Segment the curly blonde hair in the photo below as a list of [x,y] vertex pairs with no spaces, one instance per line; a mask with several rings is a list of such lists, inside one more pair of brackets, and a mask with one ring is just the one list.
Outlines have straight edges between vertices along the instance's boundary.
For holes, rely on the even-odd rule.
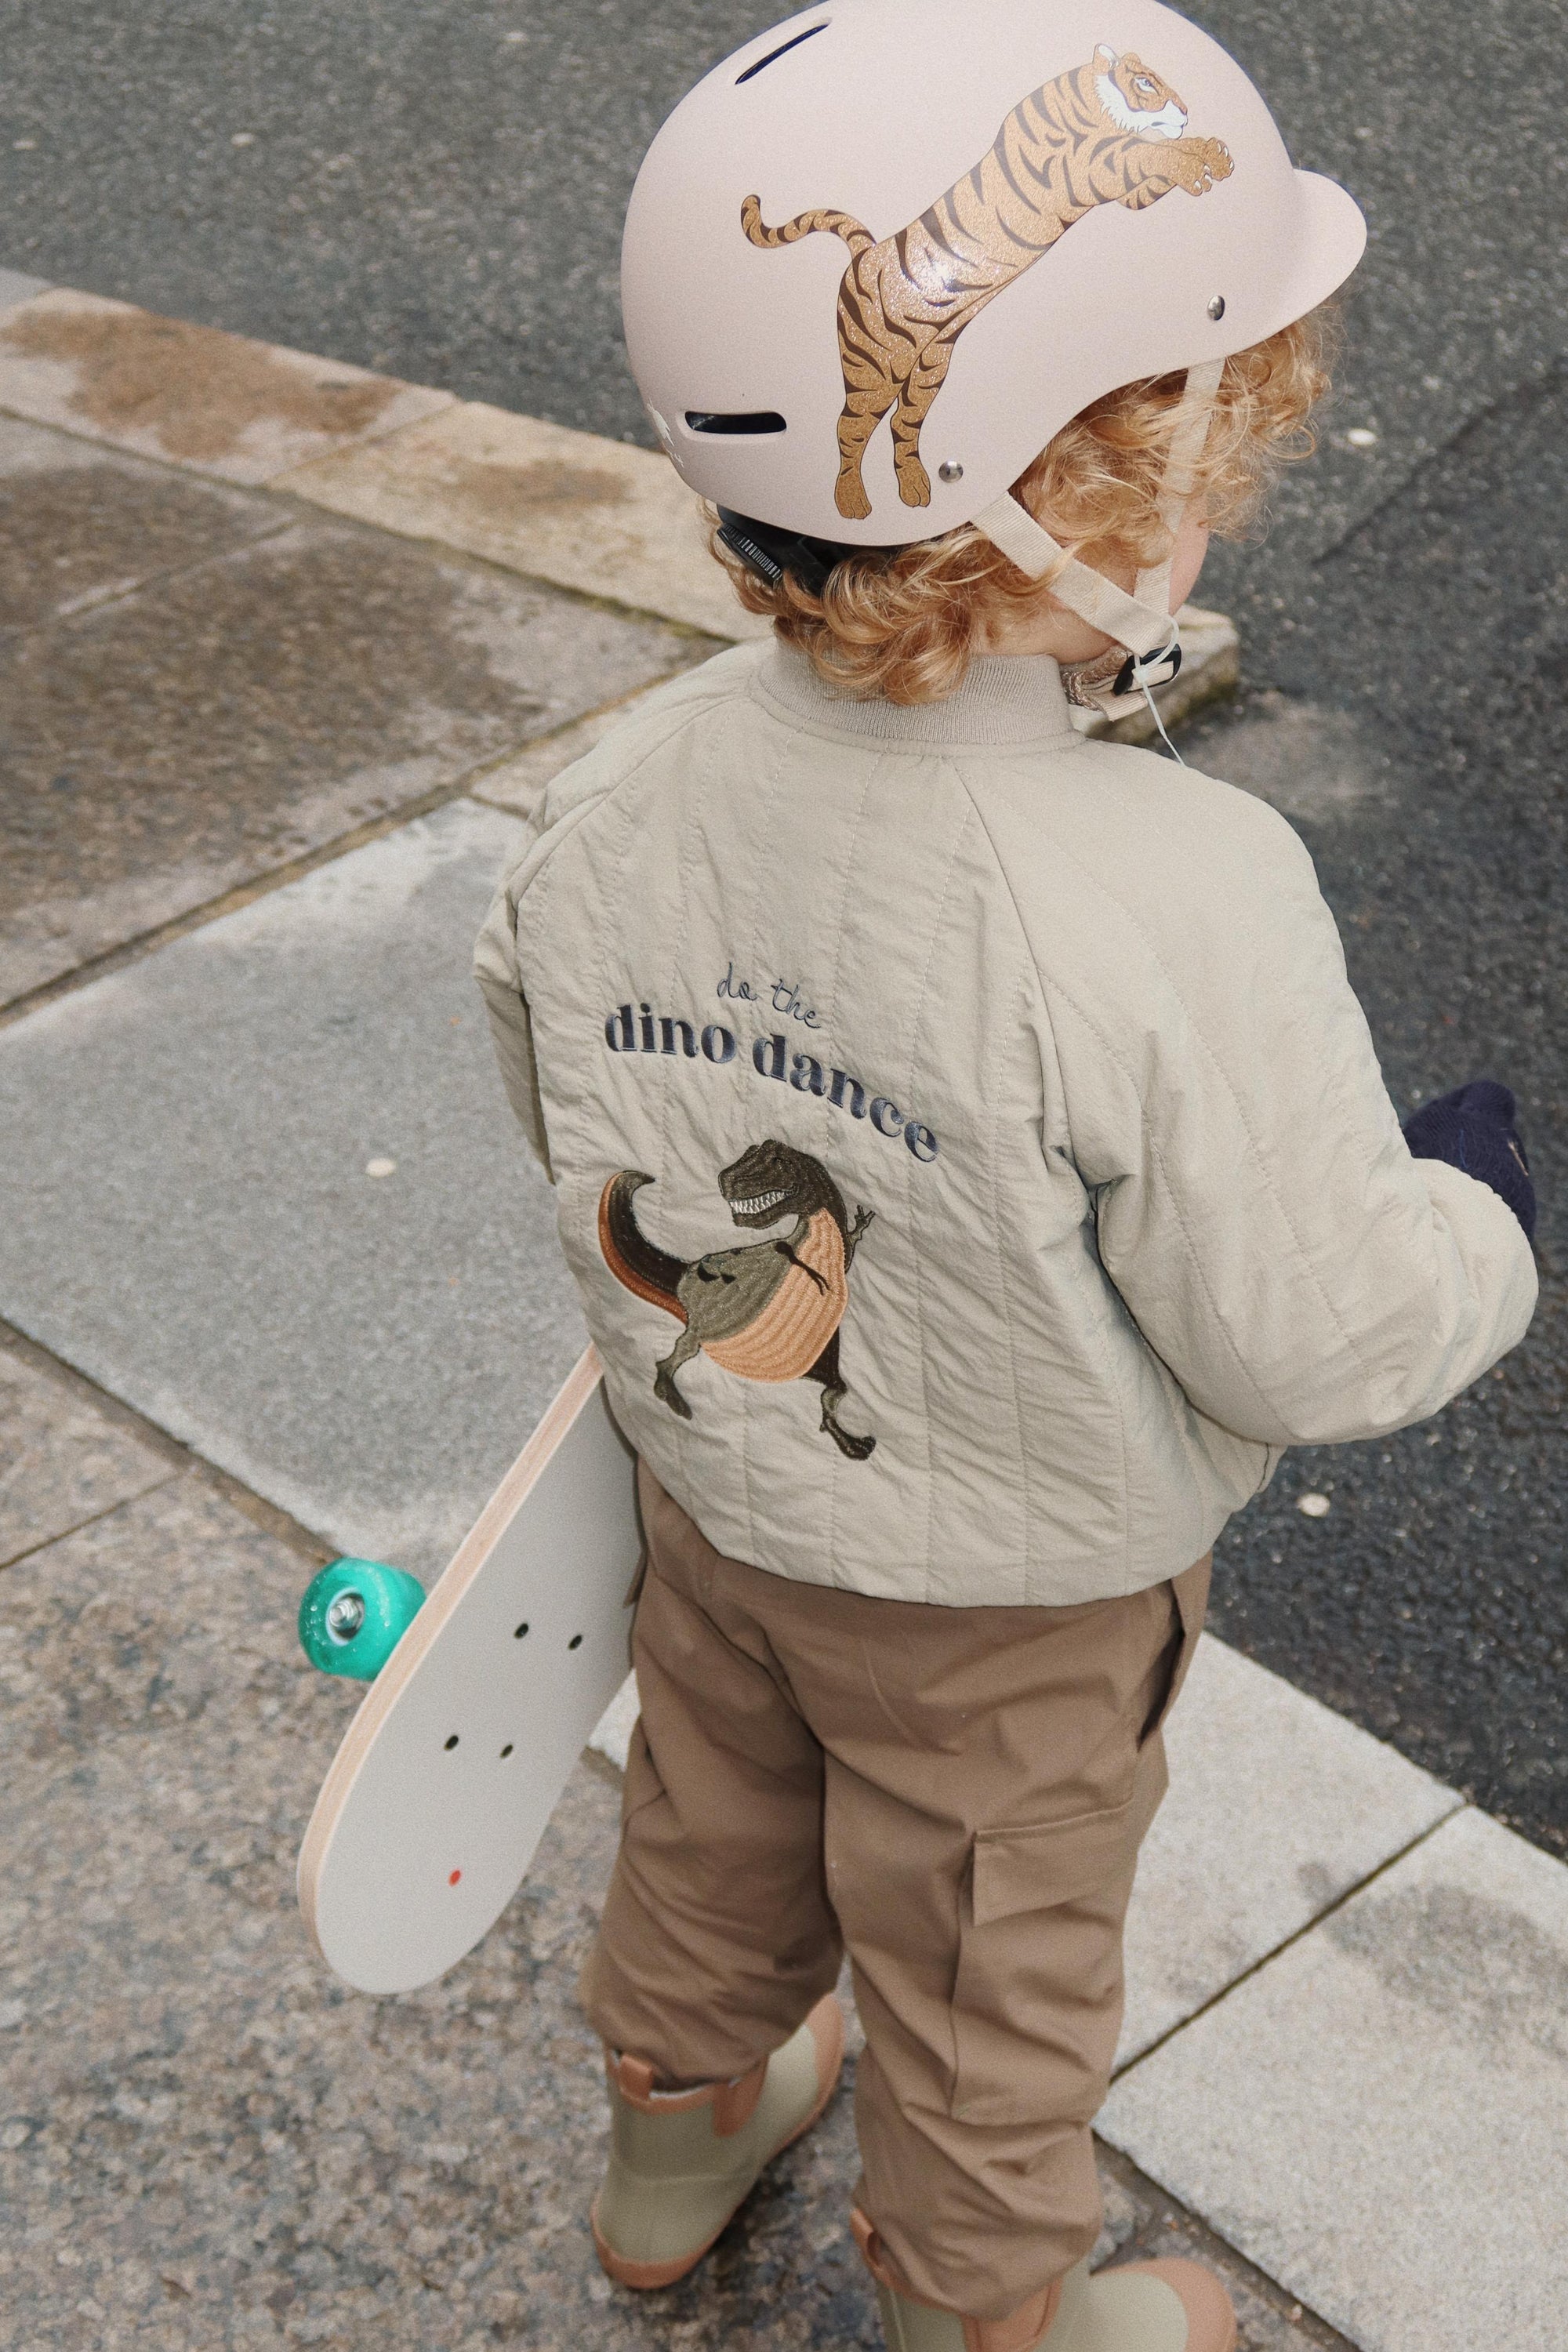
[[[938,700],[957,688],[991,625],[1046,594],[971,523],[930,541],[848,559],[836,565],[820,594],[813,594],[791,574],[768,586],[716,539],[717,513],[710,507],[710,545],[747,611],[772,618],[777,635],[805,652],[822,678],[841,691],[910,704]],[[1173,410],[1185,383],[1183,372],[1135,381],[1102,397],[1065,425],[1013,486],[1014,493],[1081,562],[1125,578],[1164,559],[1171,539],[1156,507]],[[1216,536],[1241,538],[1283,465],[1309,457],[1317,443],[1309,417],[1328,391],[1338,336],[1337,313],[1329,304],[1226,360],[1195,482],[1203,517]]]

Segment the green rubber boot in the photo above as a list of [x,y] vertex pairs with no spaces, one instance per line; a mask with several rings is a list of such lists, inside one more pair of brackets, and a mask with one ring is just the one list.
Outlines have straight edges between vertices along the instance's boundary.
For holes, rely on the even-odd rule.
[[653,2070],[644,2060],[605,2052],[613,2120],[607,2173],[591,2213],[595,2242],[602,2266],[617,2284],[642,2290],[667,2287],[687,2273],[715,2242],[770,2161],[816,2121],[837,2087],[843,2058],[844,2020],[837,1998],[828,1994],[785,2044],[737,2080],[675,2093],[658,2092]]
[[978,2320],[936,2307],[916,2297],[891,2263],[875,2229],[857,2207],[851,2217],[855,2235],[877,2284],[888,2352],[1234,2352],[1237,2334],[1233,2305],[1220,2280],[1198,2263],[1171,2258],[1128,2265],[1090,2275],[1086,2260],[1003,2320]]

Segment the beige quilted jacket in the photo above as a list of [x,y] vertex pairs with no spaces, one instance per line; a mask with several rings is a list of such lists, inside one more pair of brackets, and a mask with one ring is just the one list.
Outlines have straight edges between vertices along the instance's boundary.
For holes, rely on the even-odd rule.
[[1062,1604],[1134,1591],[1191,1564],[1293,1444],[1363,1438],[1430,1415],[1521,1338],[1537,1294],[1531,1251],[1502,1201],[1467,1175],[1406,1151],[1309,856],[1286,822],[1256,799],[1146,751],[1080,740],[1048,658],[986,659],[944,703],[910,709],[832,697],[798,656],[774,645],[736,648],[669,686],[552,785],[533,841],[496,898],[477,958],[512,1105],[557,1187],[561,1234],[624,1430],[721,1550],[791,1578],[926,1602]]

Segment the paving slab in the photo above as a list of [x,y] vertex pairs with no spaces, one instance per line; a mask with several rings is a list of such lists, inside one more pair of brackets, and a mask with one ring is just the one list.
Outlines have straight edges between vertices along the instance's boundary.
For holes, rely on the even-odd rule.
[[1104,2134],[1244,2252],[1367,2352],[1468,2352],[1494,2344],[1516,2352],[1561,2352],[1568,2327],[1568,1868],[1468,1808],[1119,2080],[1100,2122]]
[[636,709],[653,688],[621,699],[524,747],[521,751],[479,777],[470,787],[471,796],[530,819],[541,806],[547,785],[556,775],[592,749]]
[[[0,789],[0,1002],[5,1001],[361,825],[460,781],[471,769],[708,649],[688,633],[596,608],[482,566],[279,503],[233,504],[235,494],[170,474],[163,546],[195,550],[204,533],[244,541],[0,646],[0,716],[7,751]],[[76,545],[84,497],[100,499],[105,517],[100,570],[118,562],[146,503],[158,503],[144,473],[118,464],[21,475],[34,552]],[[289,527],[256,537],[268,515]]]
[[[324,2343],[407,2352],[475,2352],[500,2342],[552,2352],[878,2352],[874,2297],[847,2227],[856,2158],[848,2081],[816,2132],[778,2161],[700,2269],[676,2290],[634,2297],[599,2274],[586,2223],[605,2147],[602,2065],[574,1998],[616,1846],[619,1791],[607,1770],[585,1763],[571,1782],[523,1889],[479,1949],[440,1984],[405,1999],[374,2000],[338,1986],[309,1949],[293,1900],[293,1857],[306,1813],[358,1694],[307,1669],[295,1646],[292,1611],[310,1558],[247,1519],[192,1472],[6,1571],[0,1669],[8,1803],[0,1816],[0,2291],[17,2352],[176,2352]],[[1302,2352],[1327,2340],[1120,2157],[1103,2166],[1106,2219],[1097,2259],[1193,2252],[1226,2269],[1242,2316],[1241,2352]]]
[[240,484],[259,484],[310,458],[390,432],[450,405],[452,394],[178,320],[58,286],[10,309],[0,321],[0,409]]
[[1118,2057],[1122,2066],[1200,2009],[1461,1804],[1460,1796],[1342,1717],[1206,1633],[1167,1732],[1172,1787],[1142,1850],[1127,1930],[1127,2009]]
[[0,1309],[19,1328],[342,1549],[393,1559],[427,1577],[443,1564],[584,1344],[578,1307],[555,1241],[552,1198],[505,1105],[469,965],[473,940],[519,827],[510,816],[462,801],[344,856],[0,1031]]
[[1106,2221],[1091,2264],[1174,2258],[1200,2263],[1222,2276],[1229,2294],[1238,2324],[1235,2352],[1305,2352],[1309,2346],[1329,2352],[1353,2352],[1340,2333],[1329,2327],[1229,2246],[1117,2152],[1100,2141],[1096,2150]]
[[518,572],[732,638],[765,635],[772,625],[743,613],[703,542],[699,503],[662,455],[480,404],[459,404],[398,434],[384,447],[373,443],[289,472],[278,485],[294,495],[385,529],[454,546]]
[[282,528],[294,520],[293,509],[272,501],[130,457],[72,435],[0,415],[0,633],[32,628],[127,593],[161,573],[184,568]]
[[0,1567],[177,1475],[168,1456],[72,1393],[64,1384],[7,1350],[0,1348]]

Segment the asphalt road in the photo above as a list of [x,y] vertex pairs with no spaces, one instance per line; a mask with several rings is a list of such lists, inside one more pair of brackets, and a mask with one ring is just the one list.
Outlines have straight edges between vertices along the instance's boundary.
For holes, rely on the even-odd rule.
[[[1347,305],[1348,350],[1324,450],[1284,491],[1268,540],[1214,558],[1204,592],[1241,621],[1248,692],[1235,713],[1197,729],[1188,754],[1223,775],[1250,766],[1296,820],[1317,857],[1396,1098],[1404,1105],[1484,1070],[1519,1090],[1542,1193],[1542,1309],[1526,1346],[1436,1423],[1381,1444],[1297,1455],[1222,1547],[1215,1621],[1247,1650],[1376,1729],[1543,1843],[1568,1853],[1568,1575],[1564,1547],[1568,1110],[1563,1038],[1568,396],[1561,10],[1543,0],[1488,5],[1215,0],[1198,10],[1268,91],[1298,160],[1343,179],[1369,212],[1373,244]],[[98,0],[0,5],[0,263],[618,436],[648,437],[619,352],[615,296],[619,220],[639,153],[665,111],[705,66],[770,20],[770,7],[671,0],[655,14],[626,0],[479,0],[459,11],[398,0],[280,1],[239,12],[215,0],[149,0],[133,14]],[[1326,1517],[1295,1509],[1306,1491],[1329,1495]]]

